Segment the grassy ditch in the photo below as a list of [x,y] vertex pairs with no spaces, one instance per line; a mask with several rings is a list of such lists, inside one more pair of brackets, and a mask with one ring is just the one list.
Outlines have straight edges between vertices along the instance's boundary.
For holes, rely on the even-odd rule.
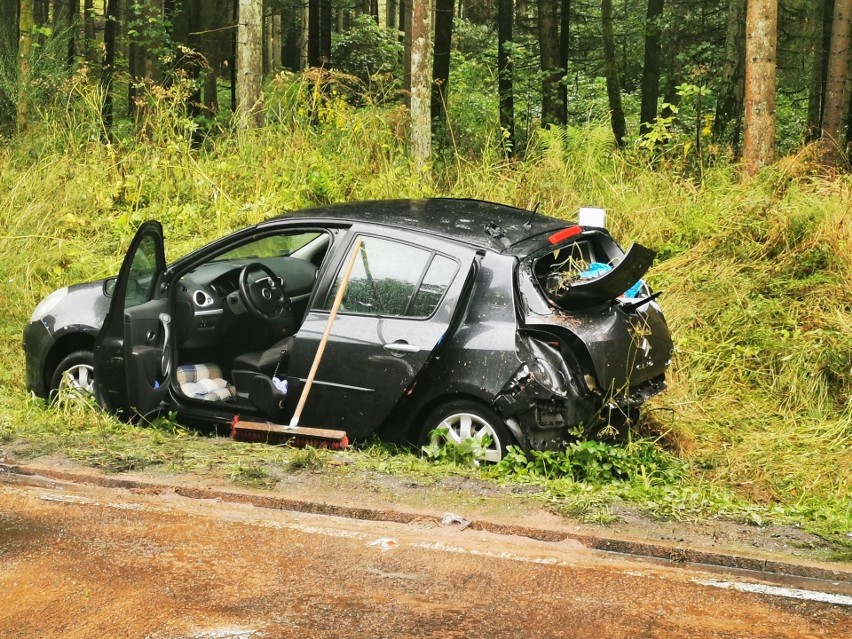
[[482,198],[515,204],[570,219],[581,204],[606,207],[614,234],[626,245],[636,240],[659,251],[650,283],[665,293],[662,299],[677,347],[668,391],[650,403],[638,439],[621,450],[593,442],[557,457],[512,458],[499,468],[476,470],[449,465],[431,466],[414,455],[372,446],[353,453],[356,463],[382,471],[419,474],[474,473],[494,481],[535,484],[556,509],[604,521],[614,500],[627,500],[660,517],[726,516],[752,522],[791,521],[845,544],[852,529],[852,318],[852,181],[848,176],[829,180],[813,175],[806,151],[744,182],[724,160],[703,164],[700,178],[675,157],[647,158],[640,149],[614,154],[608,130],[596,127],[540,132],[525,157],[508,163],[486,147],[475,156],[451,155],[424,174],[413,171],[404,139],[405,113],[395,106],[356,108],[339,99],[315,105],[303,79],[283,78],[269,85],[266,125],[253,131],[222,130],[194,149],[187,134],[194,125],[165,98],[148,124],[105,145],[100,140],[96,111],[77,98],[29,133],[0,146],[0,323],[0,444],[24,459],[59,450],[80,462],[110,471],[155,466],[178,471],[213,472],[252,485],[271,486],[280,472],[323,462],[292,451],[234,444],[198,436],[164,420],[149,428],[129,428],[74,402],[48,410],[26,396],[20,331],[40,298],[59,286],[114,275],[135,228],[152,217],[164,223],[170,260],[225,233],[288,209],[342,200],[439,195]]

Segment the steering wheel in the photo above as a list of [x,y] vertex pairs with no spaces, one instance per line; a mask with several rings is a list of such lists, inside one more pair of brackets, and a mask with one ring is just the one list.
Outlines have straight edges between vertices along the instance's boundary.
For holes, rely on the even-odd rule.
[[[240,272],[238,280],[240,298],[247,310],[253,315],[263,320],[271,322],[290,321],[293,311],[291,300],[284,290],[282,281],[271,269],[260,263],[255,262],[245,265]],[[255,274],[262,274],[262,277],[251,277]]]

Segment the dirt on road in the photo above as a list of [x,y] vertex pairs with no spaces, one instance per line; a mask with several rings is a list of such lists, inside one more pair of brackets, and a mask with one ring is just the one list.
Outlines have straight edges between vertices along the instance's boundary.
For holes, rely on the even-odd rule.
[[791,637],[852,637],[852,606],[842,602],[821,603],[782,596],[739,591],[729,585],[740,581],[713,573],[660,566],[586,548],[574,541],[549,542],[472,530],[457,523],[437,524],[432,520],[391,523],[259,508],[250,505],[181,497],[174,493],[146,494],[121,489],[74,485],[0,485],[0,637],[47,638],[135,637],[148,639],[319,637]]

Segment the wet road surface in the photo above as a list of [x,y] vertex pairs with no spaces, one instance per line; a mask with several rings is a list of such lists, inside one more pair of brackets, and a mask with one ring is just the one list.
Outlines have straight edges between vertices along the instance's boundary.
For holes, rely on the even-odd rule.
[[470,637],[610,638],[763,637],[767,638],[852,637],[852,597],[835,595],[830,603],[779,596],[787,591],[745,592],[735,588],[764,589],[738,578],[662,566],[587,549],[573,542],[545,542],[437,525],[431,521],[404,525],[262,509],[246,505],[82,486],[57,489],[0,484],[0,638],[58,638],[127,637],[153,639],[243,639],[289,637]]

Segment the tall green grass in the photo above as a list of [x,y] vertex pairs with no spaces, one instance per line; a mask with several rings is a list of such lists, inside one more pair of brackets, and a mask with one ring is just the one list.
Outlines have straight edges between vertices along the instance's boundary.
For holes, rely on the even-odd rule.
[[138,224],[153,217],[164,223],[170,260],[223,234],[290,209],[347,200],[445,195],[500,200],[571,220],[580,205],[605,206],[613,233],[625,244],[635,240],[656,249],[660,257],[650,276],[661,297],[677,345],[668,390],[649,405],[642,427],[688,464],[688,480],[753,503],[786,508],[815,527],[828,520],[831,532],[852,531],[852,207],[852,180],[847,176],[829,180],[812,174],[806,154],[788,158],[753,179],[742,179],[736,167],[720,160],[695,172],[675,156],[652,161],[637,150],[616,154],[606,127],[540,131],[523,158],[508,161],[486,144],[477,155],[447,154],[428,171],[417,173],[407,158],[405,111],[394,104],[355,108],[345,98],[345,88],[318,91],[315,77],[280,76],[268,86],[265,126],[240,132],[220,123],[212,131],[201,132],[183,109],[180,90],[152,94],[138,126],[104,145],[96,91],[81,77],[68,81],[63,109],[49,113],[38,127],[0,147],[0,379],[0,431],[20,438],[26,420],[81,420],[34,412],[25,397],[20,332],[39,298],[60,286],[114,274]]

